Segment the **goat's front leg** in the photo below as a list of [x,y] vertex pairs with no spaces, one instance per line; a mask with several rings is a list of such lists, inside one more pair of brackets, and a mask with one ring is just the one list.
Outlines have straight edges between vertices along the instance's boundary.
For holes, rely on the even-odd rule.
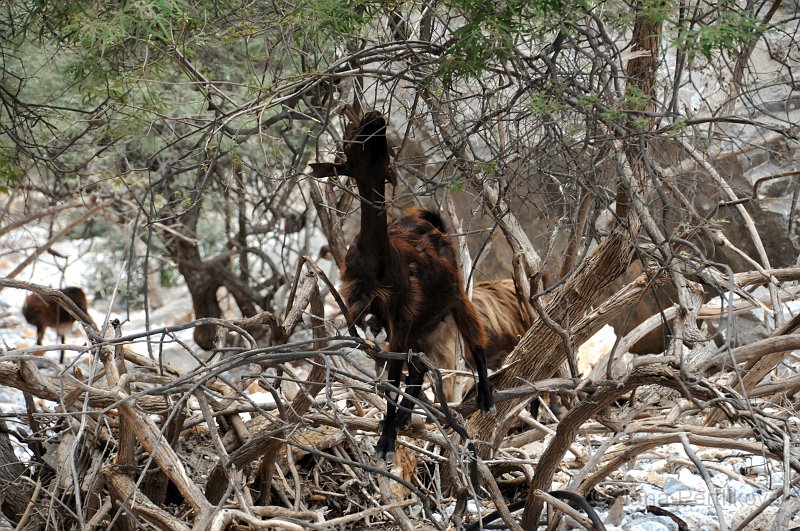
[[[375,457],[378,459],[384,459],[387,463],[392,461],[394,456],[394,449],[397,432],[399,428],[397,425],[397,416],[396,411],[400,396],[398,392],[391,390],[385,394],[387,405],[385,418],[381,425],[380,437],[376,447]],[[401,383],[403,364],[402,360],[391,360],[387,362],[388,378],[388,382],[397,389],[400,389]]]
[[[64,361],[65,353],[63,349],[60,352],[60,356],[59,363],[63,365]],[[65,335],[59,333],[59,339],[61,344],[64,345],[65,343]]]
[[[403,396],[401,401],[399,395],[395,393],[395,397],[387,397],[387,412],[380,437],[376,447],[376,458],[383,458],[388,464],[393,461],[397,436],[400,430],[407,426],[410,420],[414,405],[414,400],[419,397],[424,377],[424,372],[419,370],[414,363],[410,361],[405,388],[405,393],[410,396]],[[389,377],[393,384],[400,390],[399,378],[396,384],[393,378],[394,367],[390,366]],[[398,373],[402,376],[402,361],[398,361]],[[389,363],[395,364],[395,360]]]

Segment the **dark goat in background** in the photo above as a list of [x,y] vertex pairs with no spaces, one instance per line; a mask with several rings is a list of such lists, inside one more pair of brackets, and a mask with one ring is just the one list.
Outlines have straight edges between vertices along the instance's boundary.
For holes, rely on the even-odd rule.
[[[433,332],[445,318],[452,318],[472,355],[478,375],[477,404],[482,412],[493,410],[493,399],[483,352],[486,339],[482,324],[474,307],[466,296],[453,245],[446,234],[444,225],[438,214],[427,210],[411,209],[389,226],[385,204],[385,182],[396,184],[396,174],[391,166],[386,138],[386,122],[379,113],[373,111],[347,126],[345,153],[347,162],[312,164],[314,176],[348,175],[356,180],[361,203],[361,231],[348,250],[342,274],[342,290],[351,320],[362,325],[369,315],[387,329],[389,351],[404,353],[413,349],[420,350],[426,337]],[[410,419],[413,401],[405,397],[399,404],[388,396],[386,417],[375,455],[390,462],[393,457],[397,433]],[[419,395],[425,372],[413,362],[408,364],[406,394],[415,398]],[[404,365],[402,360],[393,360],[387,363],[389,381],[399,389]]]
[[[65,334],[70,330],[75,319],[67,310],[61,307],[53,297],[33,293],[27,296],[21,312],[29,324],[36,326],[37,332],[37,345],[42,345],[45,332],[48,327],[55,329],[62,345],[65,341]],[[64,287],[60,291],[75,303],[83,312],[87,314],[87,302],[86,295],[80,287]],[[60,359],[63,364],[63,350]]]

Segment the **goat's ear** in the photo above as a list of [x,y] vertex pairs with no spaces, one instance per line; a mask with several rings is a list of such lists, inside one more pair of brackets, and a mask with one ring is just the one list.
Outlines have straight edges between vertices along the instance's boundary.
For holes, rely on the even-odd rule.
[[311,174],[314,177],[322,177],[340,175],[346,175],[348,174],[345,163],[329,163],[309,163],[312,169]]

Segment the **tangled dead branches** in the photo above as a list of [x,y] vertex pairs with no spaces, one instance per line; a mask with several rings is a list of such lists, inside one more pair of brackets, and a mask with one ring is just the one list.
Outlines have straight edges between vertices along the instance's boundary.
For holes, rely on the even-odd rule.
[[[702,472],[709,466],[692,448],[727,449],[769,457],[800,478],[789,398],[800,389],[796,376],[757,385],[744,394],[739,384],[727,384],[727,369],[706,377],[666,355],[636,358],[614,379],[554,379],[498,391],[497,403],[526,403],[547,392],[580,399],[578,404],[552,426],[541,425],[519,406],[497,424],[511,426],[506,433],[495,433],[492,455],[475,461],[462,434],[465,419],[473,413],[470,399],[445,411],[424,395],[417,403],[415,420],[401,437],[396,461],[390,469],[371,458],[387,383],[375,380],[363,358],[364,350],[383,358],[400,354],[382,353],[360,338],[334,335],[325,316],[315,273],[303,277],[291,310],[280,324],[270,315],[235,323],[218,322],[246,339],[247,346],[220,348],[221,357],[187,372],[136,354],[128,347],[136,341],[175,338],[176,328],[124,336],[116,323],[112,336],[75,351],[74,360],[91,360],[58,368],[29,349],[5,352],[0,363],[0,384],[18,389],[26,396],[27,412],[7,417],[0,444],[2,483],[15,486],[3,500],[3,513],[22,529],[68,528],[81,521],[89,528],[106,528],[117,522],[130,528],[154,526],[170,529],[224,529],[233,524],[252,528],[321,529],[389,521],[404,529],[418,528],[420,520],[440,529],[474,520],[468,506],[494,506],[508,527],[534,529],[544,503],[564,504],[546,494],[555,483],[580,496],[607,492],[620,467],[665,444],[683,444],[692,465]],[[253,326],[295,327],[308,308],[314,337],[262,349],[247,340]],[[732,351],[734,359],[747,364],[747,349],[758,353],[795,348],[794,336],[783,335]],[[507,508],[516,499],[528,499],[521,525]],[[774,272],[778,277],[797,278],[796,269]],[[15,457],[14,444],[29,456],[27,462]],[[723,424],[706,426],[718,413],[722,413]],[[431,369],[429,379],[440,384],[442,375]]]

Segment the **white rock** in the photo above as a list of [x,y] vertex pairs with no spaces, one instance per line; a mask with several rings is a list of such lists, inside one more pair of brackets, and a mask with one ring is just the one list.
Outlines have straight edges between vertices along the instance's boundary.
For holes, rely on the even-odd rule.
[[740,473],[747,475],[751,475],[764,474],[768,472],[768,461],[760,456],[752,456],[745,458],[744,462],[740,468]]
[[652,485],[658,486],[663,488],[666,479],[663,473],[658,472],[654,470],[649,470],[647,473],[647,481]]
[[639,464],[639,468],[649,471],[659,472],[663,472],[667,470],[667,466],[668,462],[664,459],[657,459],[650,461],[644,461]]
[[730,480],[723,492],[723,498],[725,503],[733,505],[737,507],[748,507],[760,504],[763,500],[764,496],[763,492],[749,484],[734,480]]
[[729,477],[723,474],[712,474],[711,479],[711,484],[719,490],[726,486],[728,481],[729,481]]
[[582,375],[588,375],[597,364],[612,348],[616,340],[616,335],[613,327],[607,324],[585,342],[578,347],[578,372]]
[[663,493],[668,496],[671,496],[681,491],[692,490],[696,490],[691,487],[680,480],[673,475],[666,476],[663,488]]
[[628,531],[672,531],[670,528],[658,521],[653,519],[644,519],[633,522],[625,529]]
[[678,479],[692,489],[699,491],[708,491],[707,486],[699,473],[693,472],[686,468],[682,468],[679,472]]
[[630,481],[640,483],[647,482],[647,472],[643,470],[638,469],[634,469],[626,472],[624,478],[626,481]]

